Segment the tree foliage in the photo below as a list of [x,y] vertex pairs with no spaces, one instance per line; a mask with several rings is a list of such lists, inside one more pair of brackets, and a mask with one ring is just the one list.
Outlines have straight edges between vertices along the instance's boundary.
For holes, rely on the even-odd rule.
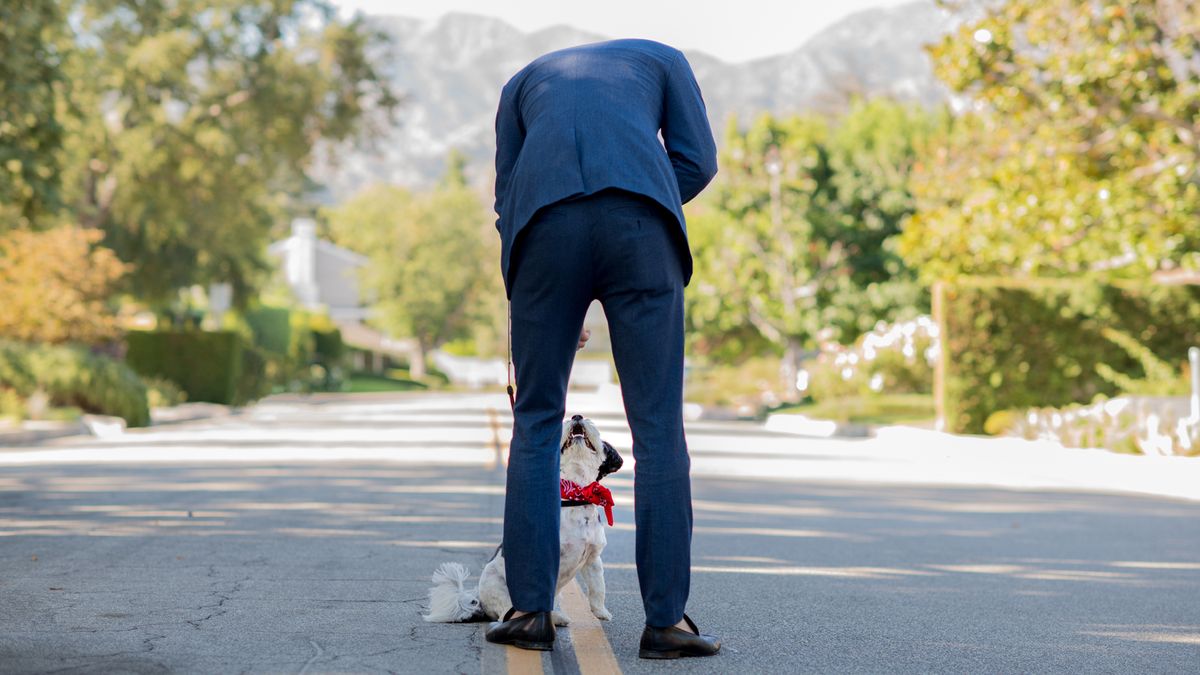
[[850,342],[880,321],[913,315],[927,301],[891,245],[901,222],[913,209],[907,178],[919,147],[941,123],[941,115],[883,100],[857,102],[843,117],[830,120],[813,114],[788,118],[762,117],[743,132],[731,123],[721,159],[720,181],[710,202],[695,208],[689,221],[689,233],[697,261],[697,277],[689,296],[688,318],[698,337],[696,346],[718,354],[729,354],[766,343],[796,359],[802,350],[824,340]]
[[29,342],[97,344],[116,337],[119,332],[108,300],[127,266],[119,261],[110,249],[95,245],[102,233],[73,227],[61,227],[43,232],[13,231],[0,238],[0,296],[3,300],[0,316],[0,336]]
[[472,337],[480,325],[490,325],[495,319],[495,304],[503,298],[496,262],[499,258],[494,232],[480,197],[465,185],[458,161],[451,160],[449,172],[438,188],[428,193],[414,193],[396,186],[376,185],[326,213],[332,236],[338,243],[368,256],[370,261],[363,277],[364,290],[375,297],[376,316],[371,320],[390,335],[416,338],[422,353],[454,340]]
[[129,287],[150,301],[168,298],[177,287],[213,281],[232,282],[242,299],[264,266],[261,255],[271,224],[280,220],[291,198],[307,188],[305,173],[315,143],[321,138],[346,139],[365,132],[371,111],[390,112],[396,100],[366,57],[376,37],[356,20],[342,23],[322,0],[62,0],[74,32],[61,68],[71,84],[64,129],[63,190],[70,217],[84,225],[104,230],[107,244],[133,265]]
[[61,50],[64,30],[57,0],[6,0],[0,7],[0,232],[13,226],[28,227],[41,214],[57,207],[59,199],[59,152],[62,141],[62,128],[59,122],[64,83],[61,71]]
[[905,256],[930,279],[967,274],[1066,276],[1090,273],[1135,277],[1179,267],[1200,268],[1200,231],[1194,220],[1200,209],[1200,5],[1182,0],[1013,0],[993,6],[931,50],[938,76],[973,103],[975,111],[958,119],[940,149],[930,154],[913,181],[918,207],[900,243]]

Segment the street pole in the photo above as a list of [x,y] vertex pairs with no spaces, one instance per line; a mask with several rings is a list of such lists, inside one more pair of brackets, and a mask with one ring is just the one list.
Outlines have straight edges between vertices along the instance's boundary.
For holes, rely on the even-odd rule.
[[[787,240],[788,235],[782,229],[783,222],[781,180],[783,165],[778,145],[771,145],[766,152],[764,168],[769,178],[770,211],[773,235]],[[780,370],[785,389],[784,400],[789,401],[796,400],[797,378],[799,371],[799,358],[798,349],[791,336],[787,334],[783,361]],[[787,308],[794,301],[794,297],[783,297],[782,301]],[[792,294],[795,288],[785,287],[785,294]]]
[[1200,423],[1200,347],[1191,347],[1188,351],[1191,379],[1191,413],[1190,418],[1193,423]]

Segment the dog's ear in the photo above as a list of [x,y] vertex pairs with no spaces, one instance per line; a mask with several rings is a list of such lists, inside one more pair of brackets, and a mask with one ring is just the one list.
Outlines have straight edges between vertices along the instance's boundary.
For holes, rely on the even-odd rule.
[[599,469],[596,480],[600,481],[606,476],[619,470],[623,464],[623,459],[613,446],[606,441],[602,441],[602,445],[605,457]]

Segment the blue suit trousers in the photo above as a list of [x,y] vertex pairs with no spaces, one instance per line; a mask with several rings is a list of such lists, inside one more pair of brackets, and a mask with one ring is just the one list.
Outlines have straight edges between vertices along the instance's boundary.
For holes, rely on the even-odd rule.
[[511,278],[512,345],[517,387],[514,425],[507,476],[503,542],[508,588],[517,611],[550,611],[559,571],[559,450],[568,381],[586,311],[595,298],[601,302],[608,320],[613,354],[633,440],[637,574],[648,626],[670,626],[681,621],[689,593],[692,516],[689,460],[682,420],[684,284],[680,247],[687,247],[675,217],[650,199],[633,193],[612,189],[557,203],[540,210],[514,243]]

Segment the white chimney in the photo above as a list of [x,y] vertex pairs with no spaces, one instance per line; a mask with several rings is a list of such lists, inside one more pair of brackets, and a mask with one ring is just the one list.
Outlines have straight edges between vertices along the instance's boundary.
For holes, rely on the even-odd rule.
[[314,308],[320,304],[316,279],[316,222],[308,218],[297,218],[292,221],[292,236],[288,246],[287,275],[288,281],[299,301],[307,307]]

